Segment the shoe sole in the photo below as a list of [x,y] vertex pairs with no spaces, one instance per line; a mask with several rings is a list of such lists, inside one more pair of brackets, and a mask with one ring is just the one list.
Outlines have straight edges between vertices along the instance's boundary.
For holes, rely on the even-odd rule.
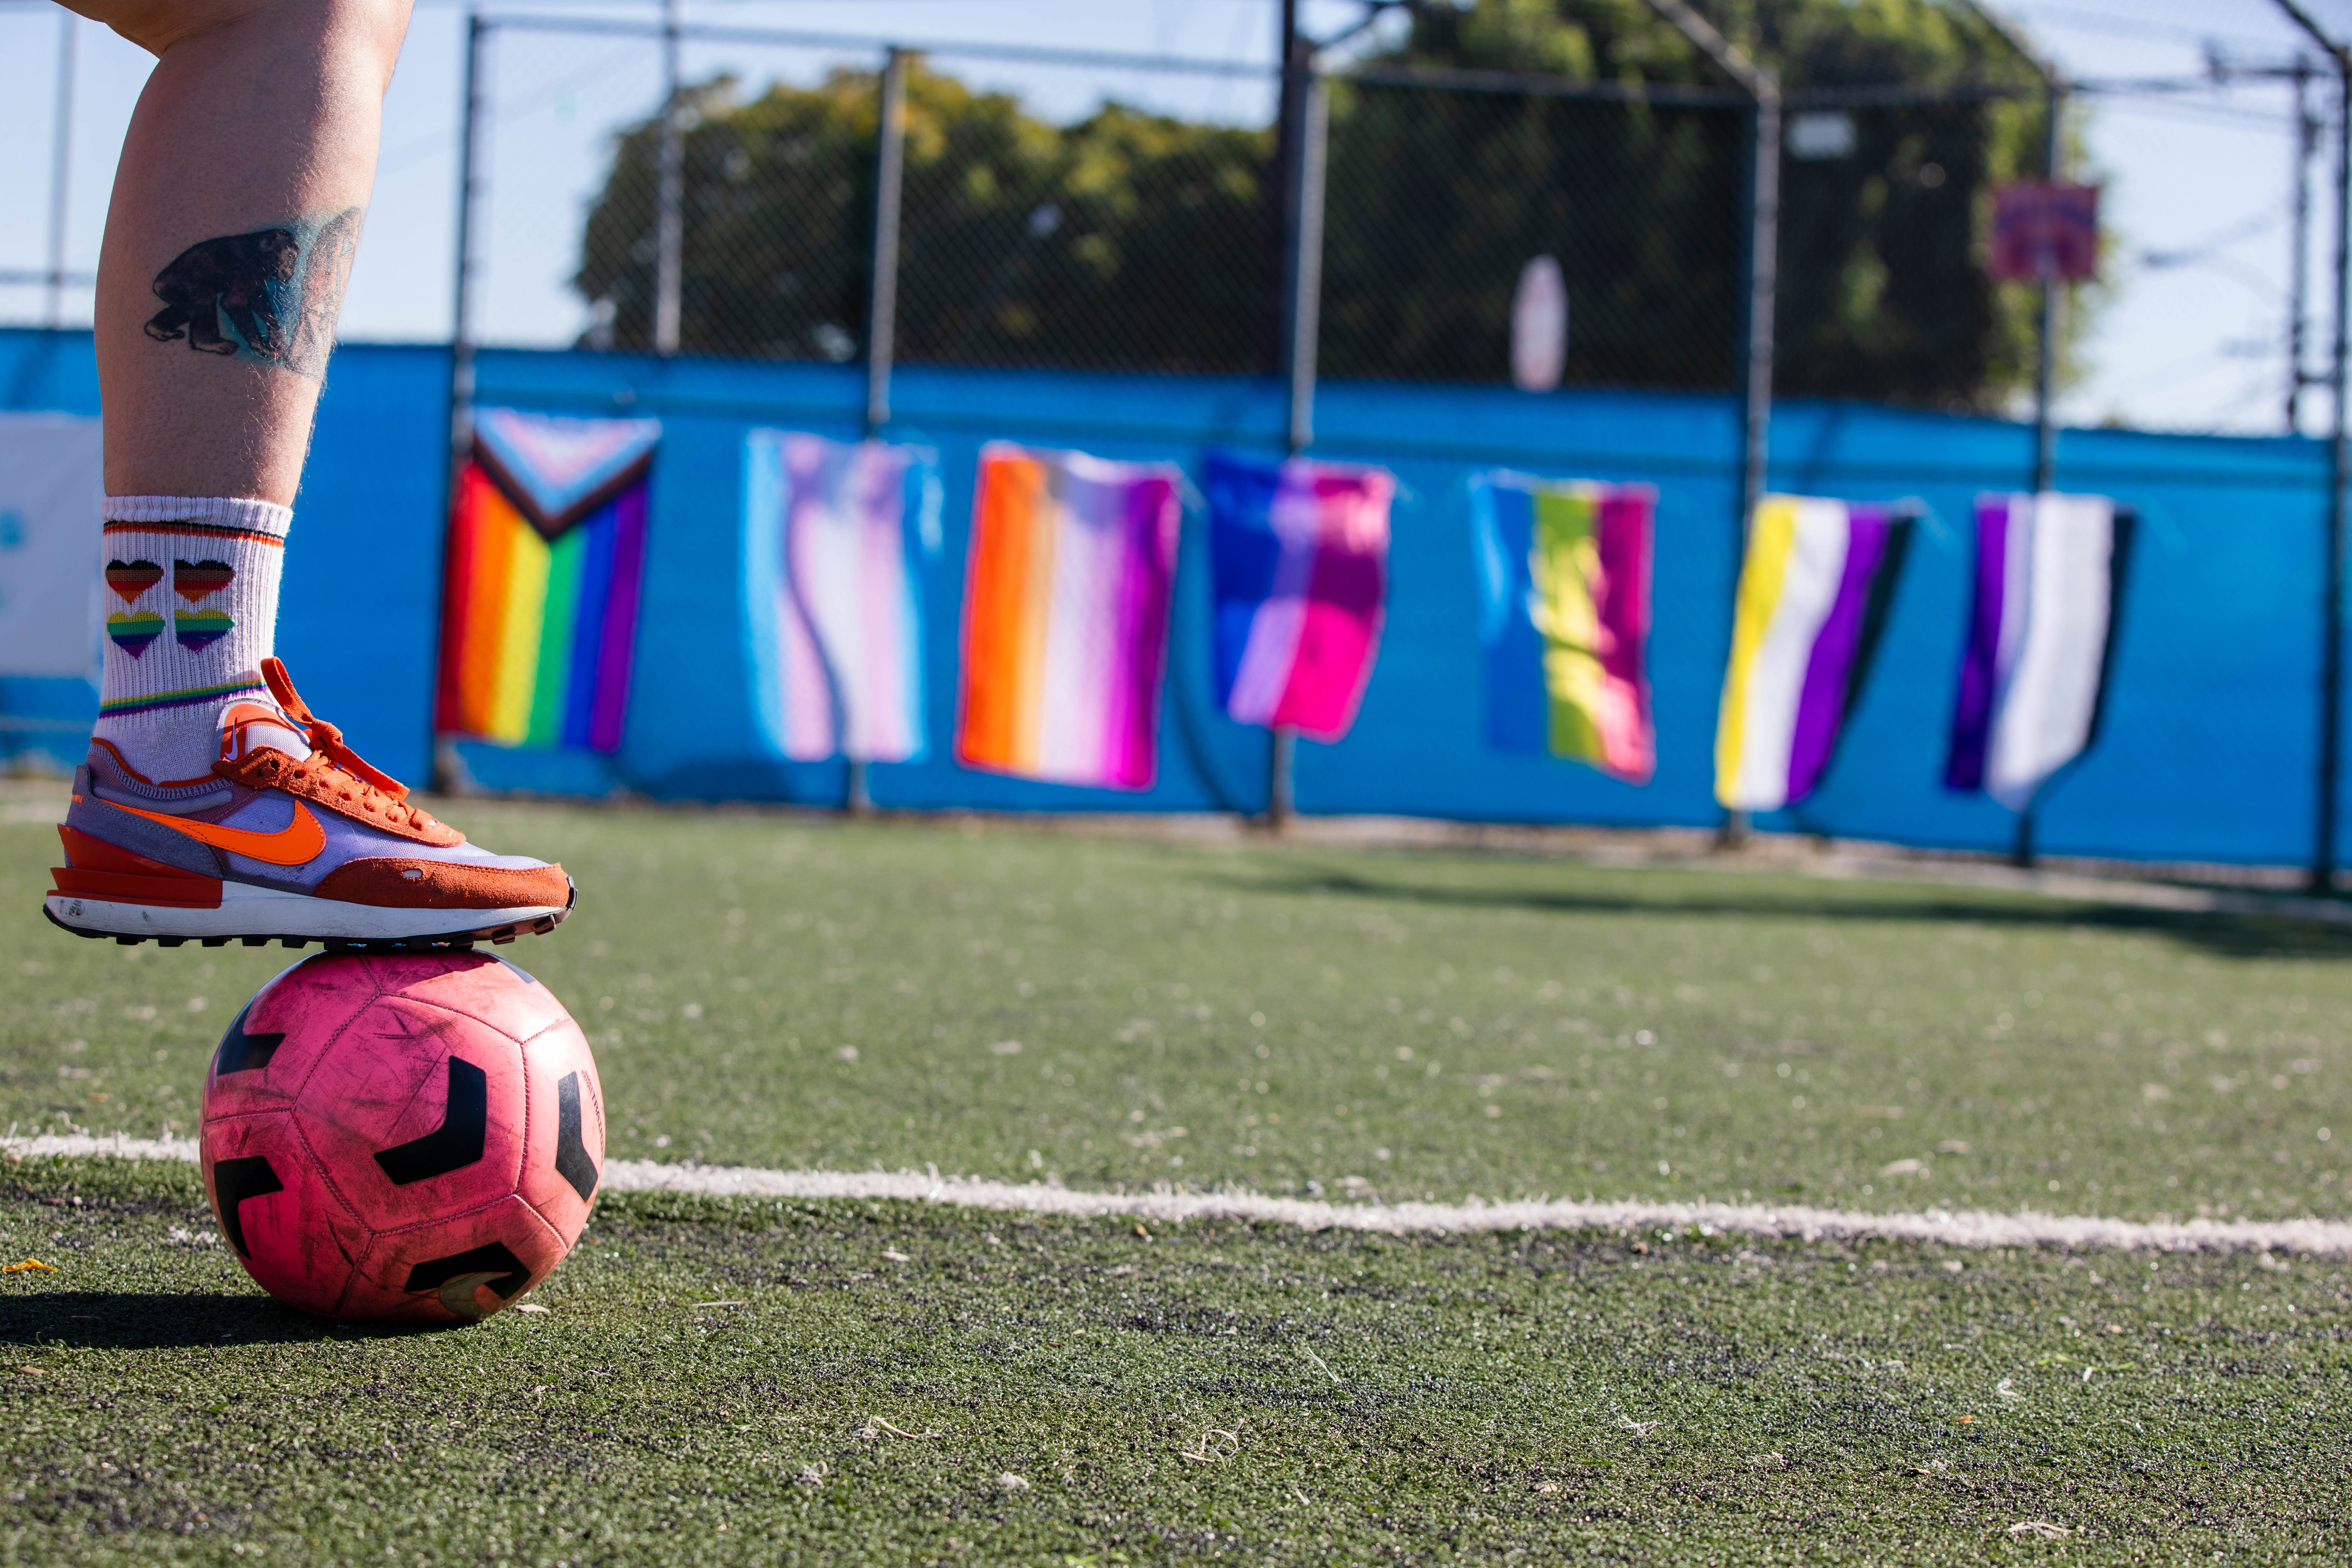
[[[75,935],[132,946],[150,941],[173,948],[193,940],[212,948],[236,941],[253,947],[275,942],[296,950],[316,941],[331,949],[394,952],[466,948],[481,940],[502,945],[526,934],[546,933],[568,918],[576,900],[575,888],[562,907],[528,906],[489,910],[436,910],[372,906],[224,881],[217,908],[180,908],[111,901],[51,892],[44,900],[44,914],[52,923]],[[440,921],[466,921],[457,929],[430,929]]]

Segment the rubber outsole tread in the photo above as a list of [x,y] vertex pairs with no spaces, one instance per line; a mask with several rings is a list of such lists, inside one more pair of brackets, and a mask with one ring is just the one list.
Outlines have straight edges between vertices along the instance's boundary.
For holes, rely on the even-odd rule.
[[219,947],[234,940],[248,947],[263,947],[275,941],[287,949],[299,950],[315,942],[330,952],[377,953],[470,951],[478,941],[499,945],[510,944],[521,935],[548,933],[568,918],[577,901],[575,887],[562,911],[530,921],[493,927],[394,939],[349,939],[289,934],[199,938],[184,936],[148,936],[84,929],[63,921],[44,904],[43,914],[52,924],[71,934],[89,940],[110,939],[121,946],[136,946],[152,941],[165,948],[176,948],[194,939],[205,947]]

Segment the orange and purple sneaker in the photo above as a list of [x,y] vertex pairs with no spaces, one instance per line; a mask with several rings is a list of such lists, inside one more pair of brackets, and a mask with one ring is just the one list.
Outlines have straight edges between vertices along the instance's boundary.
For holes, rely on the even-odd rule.
[[79,935],[176,946],[193,938],[213,947],[230,942],[412,951],[511,941],[520,934],[549,931],[570,913],[574,889],[562,867],[523,858],[493,856],[407,800],[407,789],[351,752],[337,728],[310,713],[275,658],[260,667],[276,704],[237,701],[221,714],[219,755],[208,778],[159,786],[135,773],[108,742],[94,739],[60,831],[68,864],[56,869],[44,909],[51,921]]

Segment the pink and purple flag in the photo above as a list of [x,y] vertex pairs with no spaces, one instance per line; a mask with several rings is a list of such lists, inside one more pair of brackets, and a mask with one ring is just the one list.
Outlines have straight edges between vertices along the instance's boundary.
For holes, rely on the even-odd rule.
[[1155,777],[1158,712],[1181,508],[1174,467],[1113,462],[1074,452],[1050,452],[992,442],[982,450],[966,578],[956,742],[956,759],[965,766],[1066,784],[1143,790]]
[[2129,538],[2128,521],[2107,497],[2046,493],[1985,495],[1978,500],[1975,597],[1958,689],[1945,784],[1954,791],[1981,790],[2012,810],[2025,811],[2045,782],[2094,742],[2102,707]]
[[841,443],[806,433],[759,430],[747,438],[746,578],[761,720],[777,749],[793,761],[821,761],[835,756],[890,763],[918,760],[926,751],[918,562],[937,548],[936,476],[929,453],[877,441]]
[[1582,761],[1627,784],[1647,784],[1654,768],[1655,743],[1643,663],[1649,622],[1654,491],[1651,488],[1540,479],[1497,471],[1472,480],[1471,507],[1477,548],[1486,674],[1486,734],[1497,751]]
[[1212,452],[1206,465],[1214,600],[1214,661],[1218,697],[1230,717],[1241,722],[1295,729],[1318,741],[1336,741],[1349,729],[1374,663],[1385,610],[1385,572],[1394,477],[1383,469],[1294,458],[1280,461]]

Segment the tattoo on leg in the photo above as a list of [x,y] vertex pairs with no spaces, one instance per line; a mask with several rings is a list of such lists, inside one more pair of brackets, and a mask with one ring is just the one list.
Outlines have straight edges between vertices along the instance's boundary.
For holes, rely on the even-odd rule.
[[335,325],[361,228],[362,210],[354,206],[326,217],[209,239],[186,248],[155,277],[152,289],[165,306],[145,323],[146,334],[159,342],[184,339],[194,352],[254,359],[314,380],[321,378],[333,344]]

